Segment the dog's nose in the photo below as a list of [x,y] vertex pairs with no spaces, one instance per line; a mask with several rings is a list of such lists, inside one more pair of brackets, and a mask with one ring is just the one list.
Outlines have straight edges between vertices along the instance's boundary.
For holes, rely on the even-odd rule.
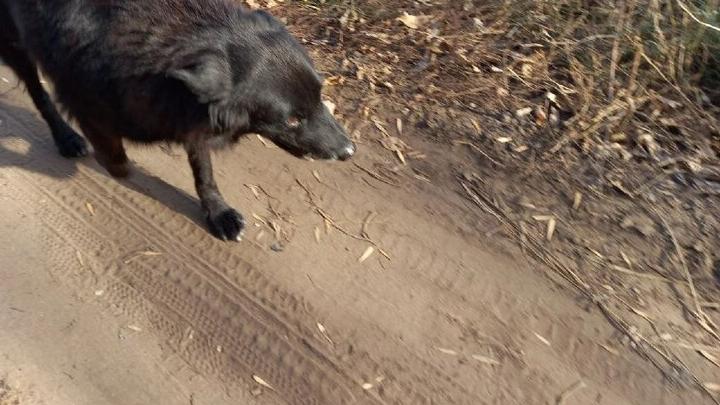
[[351,144],[347,146],[339,153],[338,158],[343,161],[347,160],[353,156],[356,150],[356,149],[355,145],[351,143]]

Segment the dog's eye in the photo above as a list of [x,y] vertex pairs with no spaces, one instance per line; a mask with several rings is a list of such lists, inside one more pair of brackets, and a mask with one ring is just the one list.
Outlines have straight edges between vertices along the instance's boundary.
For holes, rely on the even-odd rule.
[[300,126],[301,122],[299,117],[295,116],[292,116],[288,118],[286,122],[289,128],[297,128]]

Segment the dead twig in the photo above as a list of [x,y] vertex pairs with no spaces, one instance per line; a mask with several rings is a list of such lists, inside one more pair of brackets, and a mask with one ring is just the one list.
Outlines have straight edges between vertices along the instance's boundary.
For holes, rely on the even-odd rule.
[[[612,310],[605,300],[596,294],[588,283],[581,279],[578,274],[566,266],[554,255],[545,248],[536,239],[526,235],[518,225],[511,221],[492,201],[474,192],[462,179],[460,183],[471,200],[482,209],[491,214],[511,230],[516,238],[525,238],[524,246],[531,255],[542,262],[557,274],[566,280],[576,289],[595,304],[612,325],[632,341],[637,352],[651,363],[669,379],[676,379],[676,372],[685,375],[700,389],[710,397],[716,404],[720,405],[720,401],[716,399],[691,370],[679,359],[666,353],[654,344],[639,334],[620,316]],[[662,363],[672,368],[675,373],[668,373]]]
[[305,190],[316,213],[322,217],[330,226],[345,235],[351,238],[369,243],[375,247],[387,260],[391,260],[389,254],[382,249],[375,241],[365,236],[359,236],[351,233],[336,223],[333,218],[322,209],[315,201],[314,195],[307,186],[306,186],[298,179],[295,181]]
[[383,177],[377,173],[360,165],[359,164],[354,162],[354,166],[361,170],[375,179],[386,184],[396,187],[400,186],[400,184],[398,183],[393,182]]
[[616,99],[608,106],[602,110],[593,118],[592,123],[580,132],[575,131],[566,136],[556,143],[553,147],[549,149],[549,153],[557,153],[562,147],[571,142],[576,142],[586,138],[592,134],[596,133],[606,122],[607,119],[613,116],[619,111],[635,108],[649,100],[649,97],[638,97],[633,100],[634,105],[625,101],[620,99]]
[[577,391],[582,389],[586,387],[585,383],[580,380],[573,384],[567,389],[558,396],[556,401],[556,405],[563,405],[569,397]]
[[482,155],[492,162],[494,164],[501,167],[504,167],[504,165],[490,156],[486,152],[476,145],[474,143],[466,141],[455,141],[454,143],[457,145],[465,145],[469,147]]
[[692,297],[695,308],[695,316],[702,327],[716,339],[720,341],[720,336],[717,332],[715,326],[702,308],[692,276],[687,265],[683,251],[678,242],[674,232],[664,217],[657,210],[653,209],[654,214],[660,219],[674,247],[676,255],[679,261]]
[[123,260],[123,264],[129,264],[138,259],[142,257],[147,257],[160,256],[163,254],[160,252],[153,251],[149,250],[145,250],[147,251],[142,251],[131,254],[125,259]]
[[[643,52],[642,56],[645,61],[658,73],[660,77],[678,93],[688,104],[688,106],[695,106],[695,104],[676,83],[669,79],[655,63]],[[708,124],[717,130],[716,120],[711,113],[703,109],[695,107],[693,110],[703,116],[708,120]]]
[[672,279],[656,275],[637,272],[617,265],[608,265],[607,267],[611,270],[620,273],[634,276],[640,278],[658,281],[671,284],[676,283],[680,284],[687,285],[687,281]]
[[370,211],[367,216],[363,222],[361,229],[361,236],[370,239],[369,235],[367,231],[368,228],[373,219],[377,216],[377,213]]
[[686,13],[697,23],[707,28],[720,32],[720,27],[718,27],[700,20],[699,18],[694,15],[684,3],[680,0],[676,0],[677,3],[680,8]]
[[[558,274],[580,290],[586,290],[590,287],[576,273],[563,264],[547,251],[540,243],[533,239],[525,237],[526,242],[524,248],[528,250],[532,255],[546,264],[551,268],[555,269]],[[461,185],[474,203],[492,215],[502,223],[511,229],[517,238],[526,234],[513,222],[492,202],[474,192],[465,182],[461,181]]]

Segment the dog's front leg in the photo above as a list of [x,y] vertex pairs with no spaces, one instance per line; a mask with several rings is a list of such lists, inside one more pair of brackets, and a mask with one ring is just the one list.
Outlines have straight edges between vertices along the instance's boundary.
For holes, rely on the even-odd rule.
[[198,136],[186,142],[185,146],[193,173],[197,192],[204,210],[207,216],[207,222],[211,232],[217,237],[226,240],[240,240],[244,225],[244,220],[241,214],[227,204],[219,191],[214,179],[210,153],[206,138]]

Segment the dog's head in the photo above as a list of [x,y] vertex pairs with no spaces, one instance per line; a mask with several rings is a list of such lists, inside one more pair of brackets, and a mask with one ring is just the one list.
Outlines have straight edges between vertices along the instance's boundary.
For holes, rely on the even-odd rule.
[[280,23],[265,13],[256,11],[251,13],[239,13],[229,28],[229,32],[218,33],[217,38],[204,42],[202,49],[184,57],[179,65],[169,71],[169,75],[181,81],[196,96],[198,101],[208,107],[209,126],[214,132],[227,134],[258,133],[268,138],[285,150],[297,156],[309,155],[321,159],[348,159],[355,153],[355,146],[321,100],[322,81],[304,49],[285,29]]

